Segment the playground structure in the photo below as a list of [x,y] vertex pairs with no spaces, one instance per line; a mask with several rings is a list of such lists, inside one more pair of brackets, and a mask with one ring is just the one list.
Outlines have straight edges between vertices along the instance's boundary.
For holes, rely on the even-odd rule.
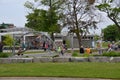
[[[17,54],[15,53],[20,54],[28,50],[43,50],[49,53],[55,53],[57,48],[56,44],[54,42],[47,33],[44,32],[30,31],[25,32],[19,31],[16,32],[2,33],[1,32],[0,36],[3,36],[8,34],[12,35],[14,40],[13,45],[13,49],[12,51],[13,55]],[[18,47],[19,47],[16,53],[16,46]],[[16,44],[16,42],[19,42],[19,44],[17,46]]]
[[39,50],[43,49],[45,51],[50,51],[48,52],[53,51],[57,50],[56,49],[56,46],[54,42],[49,36],[47,33],[39,32],[29,32],[27,33],[22,35],[20,39],[20,48],[22,48],[22,50],[36,49]]

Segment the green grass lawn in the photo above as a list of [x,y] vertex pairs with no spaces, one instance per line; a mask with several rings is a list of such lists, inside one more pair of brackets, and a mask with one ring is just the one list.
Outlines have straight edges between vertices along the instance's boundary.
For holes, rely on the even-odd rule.
[[72,77],[89,78],[107,78],[120,79],[120,63],[21,63],[17,64],[0,64],[0,76],[3,77],[25,77],[23,76],[28,77]]

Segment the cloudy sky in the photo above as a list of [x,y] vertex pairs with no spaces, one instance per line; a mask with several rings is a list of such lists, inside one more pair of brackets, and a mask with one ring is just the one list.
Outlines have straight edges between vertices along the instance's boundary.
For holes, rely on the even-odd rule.
[[[26,15],[27,14],[27,10],[24,6],[24,3],[28,0],[0,0],[0,24],[4,22],[5,23],[11,23],[18,27],[24,27],[24,26],[26,22],[25,14]],[[98,31],[95,32],[98,33],[99,33],[101,28],[103,28],[107,25],[111,24],[111,21],[105,18],[104,17],[106,16],[103,15],[104,21],[103,19],[103,23],[102,21],[99,25],[98,23],[98,29],[99,27]],[[33,0],[29,0],[27,1],[31,1]]]
[[24,25],[26,21],[25,15],[27,14],[26,8],[24,7],[24,3],[28,0],[0,0],[0,24],[4,22],[5,23],[13,23],[15,26],[20,27],[24,27]]

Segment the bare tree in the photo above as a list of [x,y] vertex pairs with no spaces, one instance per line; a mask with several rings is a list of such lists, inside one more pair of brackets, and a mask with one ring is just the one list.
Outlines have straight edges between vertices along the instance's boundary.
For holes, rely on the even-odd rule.
[[93,3],[94,5],[94,0],[90,1],[91,0],[65,0],[65,2],[62,7],[64,8],[62,9],[64,9],[62,13],[63,13],[64,18],[62,19],[64,19],[63,22],[64,24],[63,25],[64,27],[68,27],[70,30],[70,32],[75,33],[78,39],[79,45],[79,49],[81,45],[81,42],[82,36],[88,33],[89,33],[89,29],[91,28],[95,28],[94,29],[98,27],[96,26],[97,22],[95,17],[97,17],[97,16],[94,12],[95,7],[94,7]]

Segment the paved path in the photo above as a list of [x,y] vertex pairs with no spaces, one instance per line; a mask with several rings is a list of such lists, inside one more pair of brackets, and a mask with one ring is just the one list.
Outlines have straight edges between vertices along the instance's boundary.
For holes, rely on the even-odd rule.
[[0,77],[0,80],[113,80],[111,79],[102,79],[88,78],[65,78],[51,77]]
[[71,56],[70,52],[69,54],[65,53],[64,55],[60,55],[59,54],[59,53],[52,52],[54,53],[47,52],[39,53],[34,53],[34,52],[30,54],[24,54],[21,56],[16,55],[12,56],[12,58],[16,58],[19,57],[17,58],[22,57],[52,57],[56,55],[59,55],[59,56],[60,57],[71,57]]

